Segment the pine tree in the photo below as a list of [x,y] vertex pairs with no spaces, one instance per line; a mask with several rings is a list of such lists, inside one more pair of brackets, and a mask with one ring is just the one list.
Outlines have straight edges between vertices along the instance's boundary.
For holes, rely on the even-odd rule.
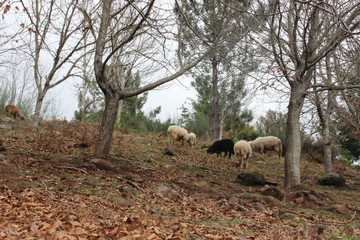
[[[198,116],[204,120],[204,116],[208,116],[212,139],[221,139],[224,125],[224,119],[229,119],[237,120],[241,113],[242,104],[242,100],[246,95],[244,84],[246,73],[253,70],[255,66],[249,46],[243,40],[247,37],[247,33],[252,24],[246,24],[248,17],[244,14],[239,14],[239,9],[246,10],[250,5],[248,1],[228,1],[182,0],[181,6],[177,5],[174,11],[178,13],[179,25],[179,44],[180,52],[184,57],[192,54],[193,50],[201,46],[205,47],[209,45],[215,46],[211,54],[194,69],[191,72],[194,79],[192,85],[198,93],[198,103],[193,103],[193,107]],[[226,124],[232,124],[227,120]],[[230,7],[230,3],[235,4]],[[201,114],[196,111],[200,110]]]

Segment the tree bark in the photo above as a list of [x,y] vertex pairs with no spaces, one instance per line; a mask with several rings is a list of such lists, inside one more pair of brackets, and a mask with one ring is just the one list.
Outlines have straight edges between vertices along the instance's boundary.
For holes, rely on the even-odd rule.
[[105,109],[101,124],[99,131],[99,136],[96,147],[95,151],[95,155],[99,157],[102,156],[109,154],[111,145],[114,127],[117,117],[117,115],[119,107],[119,98],[117,94],[107,94],[107,96],[105,96]]
[[38,89],[38,96],[36,100],[36,103],[33,118],[33,123],[32,123],[34,127],[37,127],[39,123],[41,112],[42,107],[45,95],[46,95],[47,91],[47,89],[42,89],[44,90]]
[[289,103],[288,108],[287,128],[286,135],[286,144],[287,150],[285,156],[285,187],[288,188],[294,187],[300,184],[300,167],[301,145],[300,118],[301,111],[304,101],[306,88],[300,83],[295,81],[291,85],[291,90]]
[[325,173],[329,176],[332,172],[332,159],[331,146],[330,125],[330,120],[331,102],[330,95],[329,97],[330,92],[328,92],[328,100],[327,104],[326,109],[324,109],[325,107],[321,101],[319,97],[318,93],[315,93],[315,102],[317,110],[318,115],[320,120],[320,124],[322,133],[323,143],[324,159],[324,163]]
[[121,118],[122,111],[123,107],[124,100],[122,98],[119,102],[118,111],[116,119],[116,125],[119,126],[120,126]]
[[323,141],[324,147],[323,145],[324,155],[324,160],[325,174],[329,175],[332,174],[332,162],[331,143],[330,130],[329,123],[329,119],[327,116],[323,124]]
[[87,93],[86,89],[86,85],[87,83],[83,80],[82,86],[80,88],[81,90],[79,92],[79,103],[80,117],[80,121],[86,121],[86,93]]
[[218,140],[221,138],[220,134],[221,130],[221,126],[220,107],[219,101],[220,101],[219,91],[218,68],[218,64],[215,56],[212,59],[212,85],[213,93],[212,104],[211,121],[211,125],[212,139],[214,140]]
[[[330,119],[333,108],[334,108],[335,98],[332,91],[328,90],[323,94],[326,94],[327,100],[326,104],[320,100],[319,93],[315,92],[315,98],[317,110],[319,116],[322,134],[323,139],[324,163],[324,169],[326,175],[332,175],[332,154],[331,150],[332,146],[331,140],[330,125]],[[333,81],[332,80],[332,72],[331,60],[330,55],[327,55],[325,59],[326,73],[326,77],[323,77],[322,80],[324,84],[331,85]],[[321,73],[321,67],[320,70]]]
[[[330,124],[330,118],[332,110],[333,110],[334,104],[336,101],[332,91],[328,90],[327,93],[327,106],[325,111],[323,111],[322,127],[323,129],[323,141],[324,147],[323,145],[324,155],[324,162],[325,174],[330,175],[332,174],[332,154],[331,149],[332,145],[331,141]],[[325,83],[330,84],[332,83],[332,76],[331,69],[332,71],[330,55],[327,55],[325,60],[326,66],[326,80],[324,79]]]

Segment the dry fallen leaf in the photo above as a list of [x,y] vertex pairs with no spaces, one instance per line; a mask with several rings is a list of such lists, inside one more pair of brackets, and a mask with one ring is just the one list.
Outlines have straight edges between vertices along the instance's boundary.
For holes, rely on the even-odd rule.
[[67,233],[63,231],[59,231],[55,232],[51,235],[50,240],[76,240],[78,239],[74,236],[72,236]]
[[53,224],[46,229],[48,233],[52,234],[54,232],[58,230],[58,228],[60,228],[62,224],[61,222],[62,221],[56,220],[52,223]]

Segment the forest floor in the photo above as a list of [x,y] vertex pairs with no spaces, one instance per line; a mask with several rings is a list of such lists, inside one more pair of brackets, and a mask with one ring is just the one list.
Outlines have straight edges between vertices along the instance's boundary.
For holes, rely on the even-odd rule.
[[[179,145],[170,146],[165,136],[161,134],[132,133],[124,129],[115,131],[111,155],[105,158],[107,165],[103,165],[103,171],[91,163],[98,161],[93,155],[98,126],[93,124],[61,121],[44,122],[35,132],[30,123],[21,121],[9,121],[3,118],[0,123],[0,239],[130,239],[169,239],[173,240],[192,239],[360,239],[360,171],[353,169],[342,163],[334,163],[334,170],[346,178],[346,187],[339,188],[319,185],[317,180],[323,176],[323,167],[316,162],[301,160],[302,185],[294,189],[283,189],[284,162],[271,154],[253,156],[249,163],[249,171],[261,173],[279,185],[275,186],[243,186],[236,180],[240,171],[235,156],[231,159],[206,154],[206,150],[201,147],[209,143],[199,141],[194,148]],[[161,153],[166,147],[171,147],[176,155],[172,157]]]

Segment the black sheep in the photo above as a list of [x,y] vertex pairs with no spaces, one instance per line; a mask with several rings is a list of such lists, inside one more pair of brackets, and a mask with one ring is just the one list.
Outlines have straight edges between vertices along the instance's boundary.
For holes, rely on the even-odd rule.
[[216,153],[218,155],[216,156],[221,156],[221,152],[225,152],[224,158],[225,157],[226,157],[229,152],[229,158],[230,160],[232,153],[234,156],[234,142],[230,139],[223,139],[221,140],[216,141],[207,149],[207,153],[210,154]]

